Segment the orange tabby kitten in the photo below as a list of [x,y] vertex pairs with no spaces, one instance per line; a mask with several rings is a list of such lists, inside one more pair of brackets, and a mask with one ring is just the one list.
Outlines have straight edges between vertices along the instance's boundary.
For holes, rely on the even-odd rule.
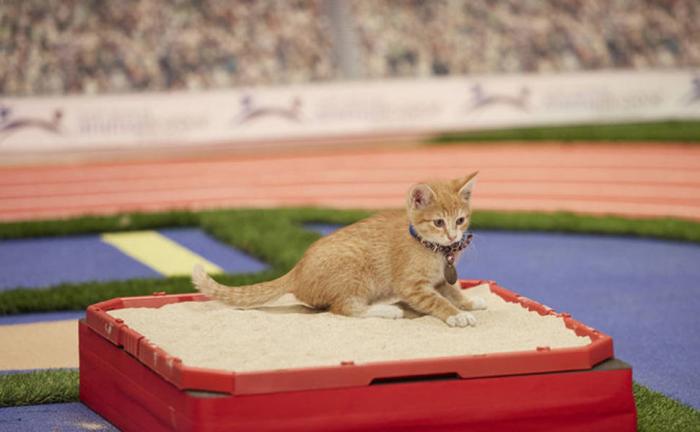
[[[442,246],[466,246],[470,238],[466,235],[471,213],[470,198],[475,182],[476,172],[464,178],[445,182],[416,183],[409,191],[407,197],[407,211],[388,211],[347,226],[315,242],[291,271],[276,280],[243,287],[229,287],[218,284],[206,274],[201,266],[196,266],[191,279],[198,290],[210,297],[238,307],[253,307],[262,305],[287,293],[292,293],[301,301],[313,307],[327,309],[335,313],[356,317],[402,318],[403,310],[399,307],[385,302],[392,300],[401,300],[417,311],[438,317],[454,328],[476,324],[475,316],[467,311],[486,308],[482,298],[464,296],[457,281],[450,284],[447,280],[456,278],[456,273],[448,271],[448,252],[434,250]],[[451,253],[455,260],[459,258],[460,251]],[[409,226],[413,226],[413,233],[409,232]]]

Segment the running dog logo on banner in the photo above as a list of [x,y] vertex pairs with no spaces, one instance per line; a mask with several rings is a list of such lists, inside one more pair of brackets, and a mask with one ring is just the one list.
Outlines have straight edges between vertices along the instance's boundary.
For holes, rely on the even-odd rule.
[[700,75],[697,75],[691,79],[691,88],[689,96],[685,99],[687,99],[686,105],[691,105],[700,102]]
[[273,117],[283,119],[292,122],[301,123],[302,107],[302,100],[298,97],[293,97],[288,106],[261,105],[257,104],[251,95],[244,95],[240,101],[240,111],[234,121],[238,125],[251,122],[263,118]]
[[53,115],[48,119],[30,116],[19,116],[13,115],[12,108],[5,105],[0,105],[0,143],[9,136],[24,129],[39,129],[54,134],[60,134],[61,121],[63,117],[63,112],[59,109],[54,110]]
[[469,111],[474,111],[483,109],[489,106],[498,105],[503,105],[512,107],[524,111],[529,111],[530,97],[531,93],[528,87],[525,86],[521,87],[520,91],[517,95],[513,95],[492,93],[490,94],[484,91],[483,87],[479,84],[476,84],[471,87],[471,106],[469,107]]

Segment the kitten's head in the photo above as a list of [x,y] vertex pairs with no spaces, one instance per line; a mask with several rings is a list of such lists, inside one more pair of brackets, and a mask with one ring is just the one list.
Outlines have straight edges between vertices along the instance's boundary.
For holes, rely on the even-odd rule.
[[471,194],[475,184],[477,171],[465,177],[445,182],[430,182],[415,184],[409,191],[407,197],[407,209],[409,221],[414,227],[416,231],[423,239],[443,245],[448,245],[460,240],[463,234],[469,227],[471,212]]

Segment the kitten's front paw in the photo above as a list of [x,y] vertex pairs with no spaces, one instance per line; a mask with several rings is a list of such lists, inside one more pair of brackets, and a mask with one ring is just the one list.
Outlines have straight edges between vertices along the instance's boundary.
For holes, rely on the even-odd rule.
[[476,319],[472,313],[466,312],[462,312],[451,316],[447,318],[446,322],[448,326],[453,327],[459,327],[476,326]]

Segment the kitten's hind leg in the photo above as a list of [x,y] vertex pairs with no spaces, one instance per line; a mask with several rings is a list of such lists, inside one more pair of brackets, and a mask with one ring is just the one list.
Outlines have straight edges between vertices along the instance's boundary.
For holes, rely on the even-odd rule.
[[369,306],[365,313],[364,317],[375,317],[391,319],[396,319],[403,318],[404,314],[403,309],[398,306],[390,304],[374,304]]
[[404,313],[403,309],[395,305],[383,304],[376,304],[368,305],[364,300],[353,298],[351,299],[346,299],[337,302],[330,307],[331,312],[343,315],[355,317],[366,318],[376,317],[378,318],[397,319],[403,317]]

